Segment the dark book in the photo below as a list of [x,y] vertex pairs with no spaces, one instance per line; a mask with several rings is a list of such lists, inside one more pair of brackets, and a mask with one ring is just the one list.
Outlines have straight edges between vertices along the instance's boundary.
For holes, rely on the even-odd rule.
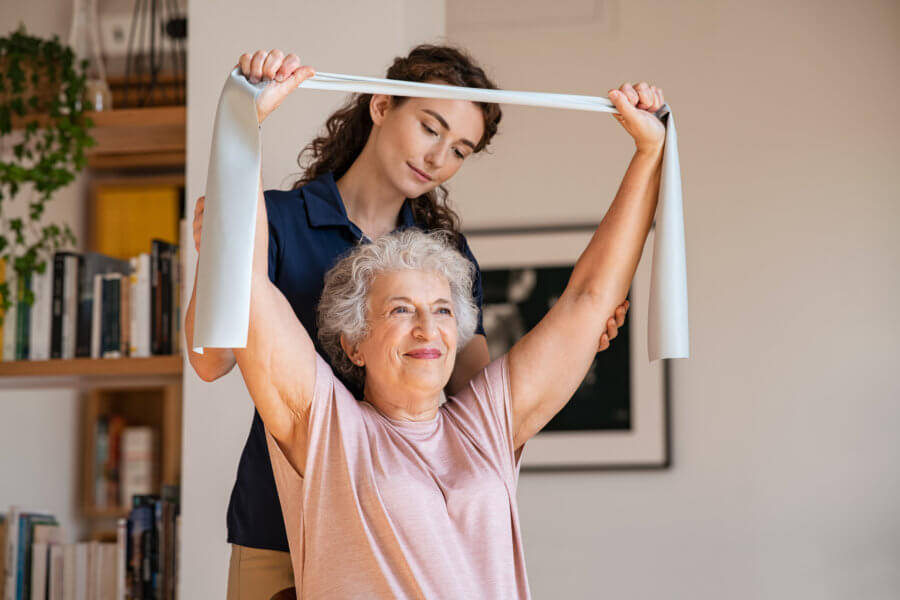
[[172,353],[171,326],[172,313],[171,290],[172,286],[171,273],[172,257],[177,247],[176,245],[159,239],[153,239],[151,245],[151,353],[155,355]]
[[[15,355],[15,360],[27,360],[29,356],[30,323],[31,319],[31,306],[22,299],[18,299],[18,290],[12,290],[17,304],[16,314]],[[23,288],[26,292],[32,290],[32,276],[23,279],[24,283]]]
[[115,273],[104,275],[102,280],[100,305],[101,322],[100,330],[101,338],[100,355],[104,358],[113,358],[121,356],[120,350],[121,346],[120,341],[121,331],[120,314],[121,274]]
[[[53,260],[54,264],[52,290],[53,297],[51,309],[51,337],[50,354],[51,358],[63,358],[63,318],[65,310],[66,268],[66,256],[76,256],[73,252],[54,252]],[[69,273],[69,277],[74,275]]]
[[95,274],[120,273],[127,276],[130,272],[130,266],[128,261],[93,252],[88,252],[83,254],[79,260],[79,292],[77,330],[76,337],[76,357],[91,357],[91,340],[94,287],[93,283]]
[[132,577],[132,584],[130,598],[137,600],[153,600],[152,587],[152,548],[155,526],[154,503],[157,497],[149,495],[133,495],[133,509],[129,520],[131,524],[130,536],[132,553],[129,562],[129,569],[133,570]]

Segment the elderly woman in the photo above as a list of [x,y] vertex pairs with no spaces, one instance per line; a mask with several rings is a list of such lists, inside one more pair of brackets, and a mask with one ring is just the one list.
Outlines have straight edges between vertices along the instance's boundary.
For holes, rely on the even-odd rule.
[[438,234],[405,229],[356,247],[328,272],[318,312],[320,341],[336,370],[361,384],[363,398],[355,399],[321,355],[282,293],[269,279],[266,204],[260,187],[247,347],[232,350],[264,424],[288,536],[298,595],[303,598],[529,598],[515,494],[523,447],[566,403],[588,370],[610,317],[628,293],[656,207],[665,127],[653,114],[658,106],[638,110],[622,92],[610,93],[624,127],[634,137],[638,148],[614,201],[574,269],[564,293],[537,326],[442,404],[442,393],[452,373],[457,354],[474,332],[476,311],[472,299],[473,264]]

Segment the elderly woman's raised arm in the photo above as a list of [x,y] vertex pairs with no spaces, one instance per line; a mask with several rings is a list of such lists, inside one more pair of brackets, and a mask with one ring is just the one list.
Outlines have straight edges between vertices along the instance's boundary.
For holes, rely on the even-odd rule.
[[[286,298],[268,277],[268,222],[263,191],[260,182],[253,257],[248,337],[246,347],[232,349],[248,389],[265,426],[279,443],[299,473],[305,461],[305,442],[309,408],[315,384],[316,366],[316,351],[310,336],[295,314]],[[188,348],[192,347],[191,339],[188,339]]]
[[540,322],[511,348],[508,358],[515,450],[538,432],[563,408],[583,380],[597,351],[597,344],[615,310],[625,299],[639,262],[643,247],[653,221],[658,198],[663,146],[638,150],[633,157],[614,201],[575,266],[564,293]]

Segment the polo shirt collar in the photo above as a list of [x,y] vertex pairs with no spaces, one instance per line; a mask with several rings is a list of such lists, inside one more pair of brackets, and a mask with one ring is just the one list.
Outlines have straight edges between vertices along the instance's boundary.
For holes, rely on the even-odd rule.
[[[311,227],[341,226],[355,229],[348,216],[332,173],[327,172],[312,180],[302,187],[305,200],[307,215]],[[405,199],[400,215],[400,228],[406,228],[416,225],[410,199]]]

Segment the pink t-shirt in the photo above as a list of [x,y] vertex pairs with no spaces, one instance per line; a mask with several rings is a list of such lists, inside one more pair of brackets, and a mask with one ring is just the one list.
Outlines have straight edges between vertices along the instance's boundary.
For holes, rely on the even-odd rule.
[[441,406],[434,420],[417,422],[389,419],[366,401],[357,401],[318,354],[317,377],[310,413],[307,457],[303,477],[293,468],[268,430],[266,435],[287,532],[298,598],[303,600],[379,598],[520,599],[530,598],[515,495],[522,452],[514,453],[506,356],[494,360],[459,393]]

